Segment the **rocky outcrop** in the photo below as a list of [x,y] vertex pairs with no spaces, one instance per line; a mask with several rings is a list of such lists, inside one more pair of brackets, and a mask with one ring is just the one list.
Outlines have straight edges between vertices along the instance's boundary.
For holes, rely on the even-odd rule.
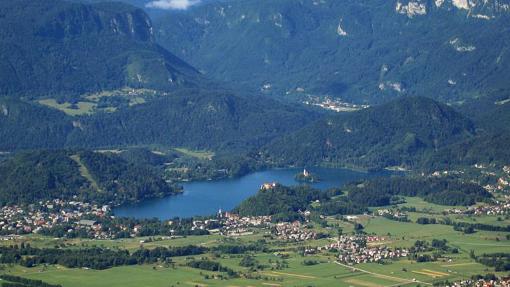
[[65,38],[99,34],[111,34],[122,35],[134,40],[149,41],[153,41],[153,29],[150,19],[143,10],[132,7],[125,7],[121,4],[114,4],[120,6],[116,9],[112,9],[108,4],[94,5],[72,4],[68,4],[59,6],[50,13],[44,19],[39,25],[36,32],[37,35],[41,36],[57,38]]

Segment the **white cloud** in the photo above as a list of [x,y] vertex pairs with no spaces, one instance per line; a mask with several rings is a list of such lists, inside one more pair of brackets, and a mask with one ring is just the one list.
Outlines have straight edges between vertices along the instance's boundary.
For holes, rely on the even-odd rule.
[[200,3],[200,0],[158,0],[150,2],[145,6],[150,8],[167,9],[185,10],[192,6],[197,4]]

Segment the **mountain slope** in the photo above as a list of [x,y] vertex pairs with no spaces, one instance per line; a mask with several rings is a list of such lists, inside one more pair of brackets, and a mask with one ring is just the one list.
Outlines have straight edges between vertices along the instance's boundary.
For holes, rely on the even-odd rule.
[[403,1],[388,0],[338,1],[293,0],[262,1],[252,0],[234,1],[210,1],[183,12],[169,12],[155,19],[155,36],[161,44],[211,77],[240,84],[253,90],[284,97],[304,98],[308,95],[333,95],[348,101],[378,103],[401,95],[432,96],[436,99],[451,101],[473,97],[498,88],[508,88],[510,60],[510,36],[508,32],[510,20],[509,1],[425,0]]
[[196,70],[155,43],[150,19],[142,10],[120,3],[101,3],[88,5],[57,0],[41,1],[19,0],[21,1],[1,1],[0,6],[0,26],[10,28],[0,30],[0,95],[9,94],[33,98],[48,95],[64,96],[69,98],[86,92],[117,89],[127,86],[137,88],[141,87],[167,90],[182,86],[193,86],[202,77]]
[[121,3],[84,3],[58,0],[38,1],[21,0],[0,3],[0,27],[11,27],[0,31],[0,135],[6,140],[0,141],[0,150],[15,150],[41,148],[85,147],[90,148],[148,144],[191,147],[201,149],[250,149],[264,144],[283,133],[297,129],[305,118],[315,119],[315,113],[307,114],[304,110],[263,98],[242,97],[219,89],[218,85],[202,76],[198,71],[155,43],[151,21],[143,10]]
[[39,148],[62,148],[66,147],[81,148],[117,147],[137,145],[157,144],[173,147],[187,147],[197,149],[224,150],[248,150],[259,147],[282,135],[300,128],[304,122],[318,118],[318,114],[301,108],[283,104],[270,99],[242,97],[233,95],[229,92],[214,90],[205,91],[192,89],[178,91],[165,96],[160,96],[144,104],[119,108],[116,112],[110,113],[103,112],[81,116],[70,116],[59,111],[17,99],[0,98],[0,135],[4,140],[0,141],[0,150],[17,150]]
[[299,129],[304,120],[317,118],[317,114],[306,111],[300,108],[282,104],[273,100],[261,98],[255,99],[235,96],[228,92],[211,90],[207,91],[192,90],[178,92],[170,96],[163,97],[152,102],[116,112],[112,114],[98,114],[93,117],[86,117],[79,119],[80,129],[76,129],[70,136],[68,142],[69,146],[108,146],[150,144],[156,143],[171,146],[184,146],[196,149],[227,150],[247,150],[258,147],[283,134]]
[[[60,151],[38,151],[18,153],[0,164],[0,206],[6,204],[31,204],[41,200],[64,199],[75,199],[91,201],[101,203],[120,203],[133,202],[157,196],[167,195],[176,192],[174,188],[168,185],[153,168],[139,164],[128,163],[119,156],[111,154],[103,154],[88,152]],[[85,176],[80,169],[80,164],[91,173]]]
[[298,165],[307,165],[324,164],[361,167],[377,169],[392,166],[401,166],[410,167],[416,164],[422,156],[446,146],[470,137],[474,134],[474,127],[469,120],[449,107],[426,98],[416,97],[409,97],[400,99],[383,105],[349,114],[340,115],[320,120],[292,134],[276,140],[267,146],[264,150],[275,162]]

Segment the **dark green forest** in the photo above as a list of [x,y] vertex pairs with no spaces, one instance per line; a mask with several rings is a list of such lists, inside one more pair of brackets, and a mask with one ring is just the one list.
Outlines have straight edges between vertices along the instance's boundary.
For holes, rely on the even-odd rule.
[[0,94],[22,96],[31,98],[52,95],[62,98],[72,98],[86,92],[117,89],[127,86],[135,88],[172,89],[183,86],[196,86],[202,76],[193,68],[156,44],[153,37],[151,20],[143,10],[119,3],[84,4],[58,0],[40,1],[19,0],[21,1],[1,1],[0,6],[0,26],[10,28],[0,30]]
[[357,112],[326,117],[308,125],[299,131],[282,137],[269,144],[263,149],[274,161],[299,166],[322,164],[351,167],[363,167],[369,169],[379,169],[391,166],[401,166],[411,168],[419,166],[422,160],[451,144],[475,137],[475,126],[469,119],[451,108],[427,98],[419,97],[409,97]]
[[[274,221],[302,220],[303,216],[302,211],[309,210],[316,214],[327,215],[337,215],[358,214],[368,211],[368,207],[388,206],[402,201],[401,197],[419,197],[429,202],[441,205],[459,205],[470,206],[477,202],[481,202],[491,199],[492,195],[478,185],[453,179],[438,178],[391,177],[389,178],[378,178],[357,183],[353,183],[341,188],[322,191],[303,185],[290,187],[279,185],[269,189],[262,189],[255,195],[245,200],[234,210],[241,215],[248,216],[272,215]],[[316,205],[311,204],[316,201]]]
[[[259,91],[266,83],[272,86],[263,93],[289,100],[302,100],[309,96],[325,95],[351,102],[381,103],[403,95],[426,96],[446,102],[460,101],[484,96],[488,93],[501,89],[507,89],[510,79],[508,49],[510,39],[508,31],[509,15],[492,3],[478,2],[477,7],[467,10],[454,8],[450,0],[438,7],[433,1],[418,1],[426,6],[426,15],[409,16],[396,10],[396,1],[379,0],[318,2],[302,0],[265,1],[249,0],[245,1],[213,1],[193,8],[185,13],[152,11],[157,39],[163,46],[217,80],[226,81],[252,91]],[[477,13],[491,17],[490,21],[474,17]],[[399,1],[404,5],[409,1]],[[226,50],[229,56],[223,57]]]
[[[83,152],[61,151],[48,151],[22,152],[8,159],[0,164],[0,205],[11,204],[29,204],[43,200],[51,200],[56,198],[65,199],[77,199],[90,202],[119,204],[129,202],[134,202],[149,198],[177,193],[178,189],[169,185],[162,179],[162,175],[152,166],[131,163],[116,155],[110,154],[103,154],[87,151]],[[84,175],[83,167],[85,167],[92,178],[85,178],[89,175]]]

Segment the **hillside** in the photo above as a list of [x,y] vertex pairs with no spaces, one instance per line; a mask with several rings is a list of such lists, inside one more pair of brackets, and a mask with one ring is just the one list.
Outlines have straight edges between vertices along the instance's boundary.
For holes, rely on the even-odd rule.
[[187,147],[197,149],[226,150],[248,150],[259,147],[277,137],[300,128],[305,121],[318,118],[317,114],[294,106],[282,104],[270,99],[255,99],[237,96],[225,91],[184,90],[165,96],[156,97],[143,104],[118,108],[115,112],[98,112],[91,115],[70,116],[51,108],[15,99],[0,99],[0,134],[6,139],[0,142],[0,150],[14,150],[38,148],[62,148],[67,147],[80,148],[117,147],[148,144],[158,144],[169,147]]
[[502,166],[507,165],[510,160],[510,151],[507,146],[510,142],[510,136],[507,131],[500,133],[480,133],[477,137],[468,139],[445,147],[439,150],[429,157],[424,159],[421,165],[424,169],[432,170],[443,169],[447,169],[452,166],[456,165],[461,166],[472,166],[476,164]]
[[264,151],[276,162],[301,166],[320,164],[374,168],[378,169],[393,166],[410,167],[417,164],[422,157],[441,148],[473,136],[474,132],[474,126],[469,120],[451,108],[427,98],[414,97],[400,99],[389,103],[349,114],[343,114],[319,120],[296,132],[275,141],[265,147]]
[[508,29],[510,21],[509,1],[433,1],[417,0],[413,1],[379,0],[349,1],[280,0],[275,1],[232,0],[228,1],[210,1],[183,11],[160,11],[155,19],[155,36],[162,45],[213,78],[235,83],[255,91],[295,100],[302,100],[309,96],[336,96],[346,101],[376,103],[387,101],[400,95],[430,96],[445,101],[452,101],[481,96],[490,91],[508,87],[509,63],[508,47],[510,43]]
[[31,204],[42,200],[63,199],[77,199],[85,201],[101,203],[113,203],[117,204],[137,201],[164,195],[168,195],[177,192],[175,188],[166,184],[156,170],[148,166],[126,162],[121,157],[111,154],[102,154],[90,152],[75,152],[59,150],[61,151],[43,151],[25,152],[17,154],[5,161],[0,163],[0,205],[11,204]]
[[151,21],[143,10],[119,3],[81,4],[58,0],[40,1],[21,0],[19,1],[1,1],[0,6],[0,26],[10,28],[0,30],[0,95],[13,95],[34,98],[50,95],[72,100],[78,95],[93,91],[110,90],[126,87],[170,90],[183,86],[195,86],[202,77],[196,70],[155,43]]

